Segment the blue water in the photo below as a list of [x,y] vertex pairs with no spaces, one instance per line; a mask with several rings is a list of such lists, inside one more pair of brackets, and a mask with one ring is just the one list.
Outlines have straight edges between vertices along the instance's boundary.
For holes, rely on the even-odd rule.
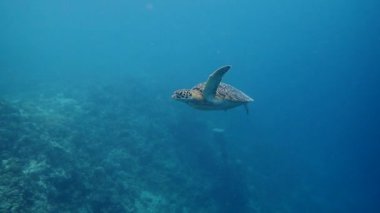
[[[166,149],[180,157],[176,166],[187,171],[185,177],[195,186],[211,185],[210,189],[197,192],[198,188],[186,187],[173,193],[183,194],[187,208],[171,207],[171,211],[184,212],[380,212],[380,158],[380,86],[380,33],[379,0],[358,1],[353,0],[289,1],[272,0],[266,1],[197,0],[189,1],[104,1],[100,0],[64,1],[16,1],[0,1],[0,98],[14,102],[34,99],[36,93],[45,95],[66,94],[74,98],[78,93],[92,91],[99,110],[114,109],[125,116],[128,106],[118,109],[119,100],[128,99],[135,115],[148,118],[159,114],[161,124],[166,133],[158,138],[170,138]],[[198,82],[203,82],[214,69],[227,64],[233,66],[223,79],[254,98],[255,102],[249,105],[250,114],[246,115],[242,107],[226,111],[199,111],[170,99],[171,92],[180,88],[190,88]],[[141,127],[133,130],[142,137],[155,138],[155,133],[144,129],[151,125],[149,120],[140,121]],[[114,117],[103,117],[94,123],[101,123],[116,131],[127,124],[111,125]],[[95,89],[104,85],[113,88],[108,90],[112,97],[104,101]],[[126,208],[113,209],[104,203],[102,212],[134,212]],[[170,194],[170,190],[164,191],[143,188],[158,194]],[[212,128],[224,128],[224,133],[219,135],[212,132]],[[144,168],[144,161],[138,161],[133,166]],[[158,208],[149,207],[152,212],[168,212]],[[92,120],[94,115],[90,113],[82,120]],[[92,152],[83,151],[85,156],[92,156]],[[86,134],[83,141],[93,141]],[[168,181],[168,185],[177,185],[176,181]],[[63,206],[74,204],[62,200]],[[188,199],[187,194],[200,197]],[[103,150],[102,143],[95,149]],[[63,200],[67,193],[57,197]],[[177,204],[176,200],[170,200],[173,206]],[[106,188],[119,187],[107,184]],[[89,189],[88,194],[97,193]],[[98,207],[91,207],[93,213]],[[113,101],[118,104],[106,105]],[[138,150],[133,154],[141,155]]]

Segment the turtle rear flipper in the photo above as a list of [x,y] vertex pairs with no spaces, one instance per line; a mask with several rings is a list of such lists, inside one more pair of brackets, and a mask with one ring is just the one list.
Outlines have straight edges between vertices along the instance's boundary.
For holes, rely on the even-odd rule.
[[208,101],[213,101],[218,87],[221,81],[223,76],[223,75],[232,67],[228,65],[220,68],[213,72],[209,77],[207,81],[203,92],[204,98]]

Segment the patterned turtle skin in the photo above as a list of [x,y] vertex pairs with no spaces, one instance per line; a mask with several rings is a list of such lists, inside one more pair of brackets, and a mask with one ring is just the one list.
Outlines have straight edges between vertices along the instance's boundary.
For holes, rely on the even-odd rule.
[[[202,110],[225,110],[233,108],[238,106],[243,105],[248,112],[247,104],[253,101],[253,99],[238,89],[228,84],[221,82],[222,77],[230,68],[230,66],[225,66],[218,69],[213,73],[210,76],[207,82],[200,83],[190,89],[183,89],[177,90],[173,93],[172,98],[179,101],[183,102],[189,105],[194,108]],[[210,94],[208,98],[206,94]]]

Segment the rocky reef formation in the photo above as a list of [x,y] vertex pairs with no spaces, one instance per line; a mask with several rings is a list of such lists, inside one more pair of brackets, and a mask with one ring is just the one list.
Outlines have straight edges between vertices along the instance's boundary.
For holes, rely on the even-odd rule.
[[[0,212],[84,212],[223,212],[218,202],[226,198],[220,192],[225,185],[219,177],[226,175],[221,173],[220,158],[209,144],[209,138],[203,136],[202,128],[196,128],[193,135],[198,135],[197,144],[186,143],[187,137],[186,128],[203,125],[192,120],[180,128],[178,116],[165,99],[167,97],[150,97],[145,93],[137,93],[131,87],[128,94],[124,88],[110,87],[95,87],[85,92],[71,91],[46,95],[41,93],[15,100],[0,101],[0,198]],[[211,195],[218,193],[221,197]],[[237,182],[229,179],[229,183]]]

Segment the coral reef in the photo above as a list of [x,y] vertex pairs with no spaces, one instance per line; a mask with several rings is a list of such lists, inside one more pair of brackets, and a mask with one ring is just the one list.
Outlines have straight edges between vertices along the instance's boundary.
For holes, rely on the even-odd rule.
[[[223,186],[220,181],[214,181],[220,174],[220,162],[217,156],[207,142],[210,138],[200,136],[205,132],[194,132],[199,136],[197,144],[182,143],[186,139],[185,128],[203,124],[189,122],[180,130],[177,115],[162,97],[157,97],[153,100],[144,93],[133,90],[126,94],[125,88],[109,87],[97,87],[85,92],[75,92],[64,94],[59,92],[47,95],[42,93],[15,100],[0,101],[0,156],[2,160],[0,166],[0,212],[23,212],[27,210],[31,212],[221,212],[215,200],[209,193],[215,193],[215,185]],[[198,166],[207,163],[204,168]],[[201,127],[194,131],[202,131]]]

